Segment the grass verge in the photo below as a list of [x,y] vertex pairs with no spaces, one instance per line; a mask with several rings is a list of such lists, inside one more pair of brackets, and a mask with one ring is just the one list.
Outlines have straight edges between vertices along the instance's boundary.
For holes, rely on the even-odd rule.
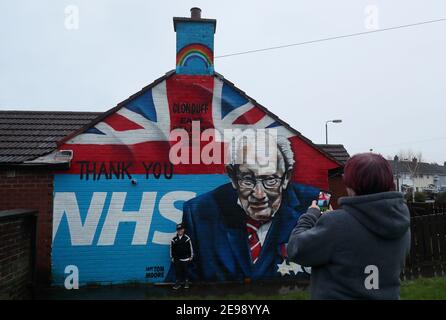
[[[446,277],[438,277],[436,278],[423,278],[407,281],[403,281],[401,287],[401,300],[446,300]],[[181,293],[177,296],[171,296],[166,299],[195,300],[307,300],[310,296],[308,290],[302,290],[300,291],[292,292],[281,294],[258,295],[253,293],[237,294],[230,294],[221,296],[213,295],[206,296],[190,295],[184,295]]]

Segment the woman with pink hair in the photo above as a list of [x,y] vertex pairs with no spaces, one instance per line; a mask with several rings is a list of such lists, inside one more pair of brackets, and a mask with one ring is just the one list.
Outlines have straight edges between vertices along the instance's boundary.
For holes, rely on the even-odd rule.
[[410,214],[402,194],[394,191],[393,173],[387,160],[380,155],[372,153],[354,155],[346,164],[344,170],[344,181],[349,196],[339,199],[340,210],[321,212],[315,201],[305,214],[301,216],[290,237],[287,249],[290,260],[311,268],[311,299],[399,299],[400,291],[400,275],[410,248]]

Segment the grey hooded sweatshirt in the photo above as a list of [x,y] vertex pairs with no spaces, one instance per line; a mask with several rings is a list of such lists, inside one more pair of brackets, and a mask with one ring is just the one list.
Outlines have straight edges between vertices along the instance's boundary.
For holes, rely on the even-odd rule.
[[339,198],[341,209],[322,214],[318,209],[312,208],[302,215],[291,234],[287,248],[287,252],[290,259],[304,266],[311,266],[311,299],[399,299],[400,289],[400,275],[410,248],[410,214],[402,194],[398,192],[386,192],[369,195]]

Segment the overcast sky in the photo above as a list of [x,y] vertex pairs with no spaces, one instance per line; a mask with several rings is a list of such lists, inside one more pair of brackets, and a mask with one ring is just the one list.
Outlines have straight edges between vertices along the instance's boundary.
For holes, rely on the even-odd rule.
[[[431,20],[446,18],[446,0],[399,0],[365,1],[359,0],[263,1],[257,0],[221,1],[75,0],[0,0],[0,109],[105,111],[175,67],[175,38],[172,16],[189,16],[191,6],[202,7],[202,17],[218,19],[215,39],[215,56],[224,54],[367,31],[374,27],[385,28]],[[420,26],[246,55],[215,59],[215,69],[240,88],[316,143],[325,143],[325,120],[340,118],[345,122],[329,127],[329,142],[344,144],[351,154],[372,150],[387,156],[408,148],[422,153],[425,161],[443,163],[446,159],[446,21]],[[78,29],[67,29],[65,8],[74,4],[79,10]]]

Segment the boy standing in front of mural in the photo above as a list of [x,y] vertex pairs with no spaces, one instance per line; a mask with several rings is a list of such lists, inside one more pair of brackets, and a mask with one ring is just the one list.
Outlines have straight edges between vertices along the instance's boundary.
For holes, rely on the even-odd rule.
[[183,224],[178,224],[176,228],[177,233],[171,242],[170,251],[171,260],[174,265],[176,278],[176,282],[172,289],[177,290],[183,285],[185,289],[189,289],[188,270],[189,262],[192,261],[193,255],[193,249],[192,242],[189,236],[185,234],[185,229]]

